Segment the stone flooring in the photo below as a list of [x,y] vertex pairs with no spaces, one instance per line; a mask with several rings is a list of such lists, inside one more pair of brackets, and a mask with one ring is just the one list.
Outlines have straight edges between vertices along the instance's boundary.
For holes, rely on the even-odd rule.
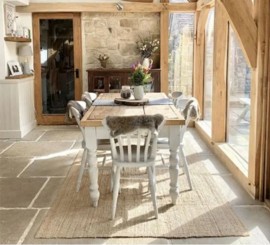
[[[39,126],[20,140],[0,139],[0,244],[128,244],[241,244],[270,244],[270,213],[263,203],[252,199],[241,187],[227,170],[213,154],[206,145],[200,138],[195,129],[189,129],[185,138],[185,150],[189,164],[197,169],[203,165],[214,178],[222,193],[227,199],[230,204],[247,229],[250,235],[246,237],[198,238],[182,239],[156,239],[152,238],[108,239],[36,239],[35,234],[46,214],[50,208],[57,193],[58,188],[66,177],[72,164],[79,164],[81,157],[81,137],[80,132],[76,126]],[[165,158],[167,150],[164,150]]]

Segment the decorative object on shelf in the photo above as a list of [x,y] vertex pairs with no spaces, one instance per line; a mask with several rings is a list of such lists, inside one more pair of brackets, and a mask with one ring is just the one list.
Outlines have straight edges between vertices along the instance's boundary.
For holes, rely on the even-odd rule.
[[11,76],[22,75],[23,73],[20,65],[18,61],[8,61],[8,65]]
[[150,58],[159,48],[159,40],[155,38],[154,39],[152,35],[145,38],[141,38],[140,36],[138,41],[136,41],[137,49],[140,53],[142,60],[145,58]]
[[18,18],[18,16],[15,16],[15,6],[10,4],[6,4],[4,5],[5,19],[5,27],[6,35],[10,35],[15,36],[16,26],[16,18]]
[[152,68],[153,60],[150,58],[144,58],[142,62],[142,66],[147,69],[151,69]]
[[121,98],[125,99],[129,99],[131,96],[131,91],[130,86],[122,86],[120,93]]
[[30,38],[30,29],[26,28],[28,27],[23,27],[23,37],[26,38]]
[[23,45],[19,47],[19,50],[18,55],[24,58],[24,62],[22,63],[23,69],[23,74],[31,74],[31,70],[30,70],[28,58],[33,55],[32,51],[31,46],[27,45]]
[[110,59],[108,58],[110,57],[105,54],[101,55],[99,55],[98,59],[100,62],[102,68],[106,68],[108,59]]

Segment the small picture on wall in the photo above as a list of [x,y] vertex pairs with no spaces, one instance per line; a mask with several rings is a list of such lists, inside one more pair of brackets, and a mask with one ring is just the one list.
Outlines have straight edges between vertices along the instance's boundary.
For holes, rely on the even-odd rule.
[[9,69],[11,76],[21,75],[23,74],[22,69],[18,61],[9,61],[8,64]]

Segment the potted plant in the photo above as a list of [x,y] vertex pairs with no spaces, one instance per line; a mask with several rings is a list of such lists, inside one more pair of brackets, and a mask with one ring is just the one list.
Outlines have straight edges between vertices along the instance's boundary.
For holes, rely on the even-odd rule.
[[144,85],[152,81],[151,73],[149,73],[150,68],[146,68],[139,63],[137,65],[133,65],[133,71],[130,77],[130,80],[132,84],[134,87],[134,97],[136,100],[140,100],[143,99],[144,95]]

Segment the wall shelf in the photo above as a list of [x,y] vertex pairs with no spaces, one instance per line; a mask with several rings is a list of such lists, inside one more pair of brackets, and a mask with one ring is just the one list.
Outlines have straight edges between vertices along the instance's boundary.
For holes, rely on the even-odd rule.
[[8,76],[7,75],[6,79],[20,79],[24,78],[31,77],[34,75],[32,74],[22,74],[22,75]]
[[5,42],[6,41],[13,42],[31,42],[31,39],[30,38],[18,37],[11,36],[9,37],[4,37]]

